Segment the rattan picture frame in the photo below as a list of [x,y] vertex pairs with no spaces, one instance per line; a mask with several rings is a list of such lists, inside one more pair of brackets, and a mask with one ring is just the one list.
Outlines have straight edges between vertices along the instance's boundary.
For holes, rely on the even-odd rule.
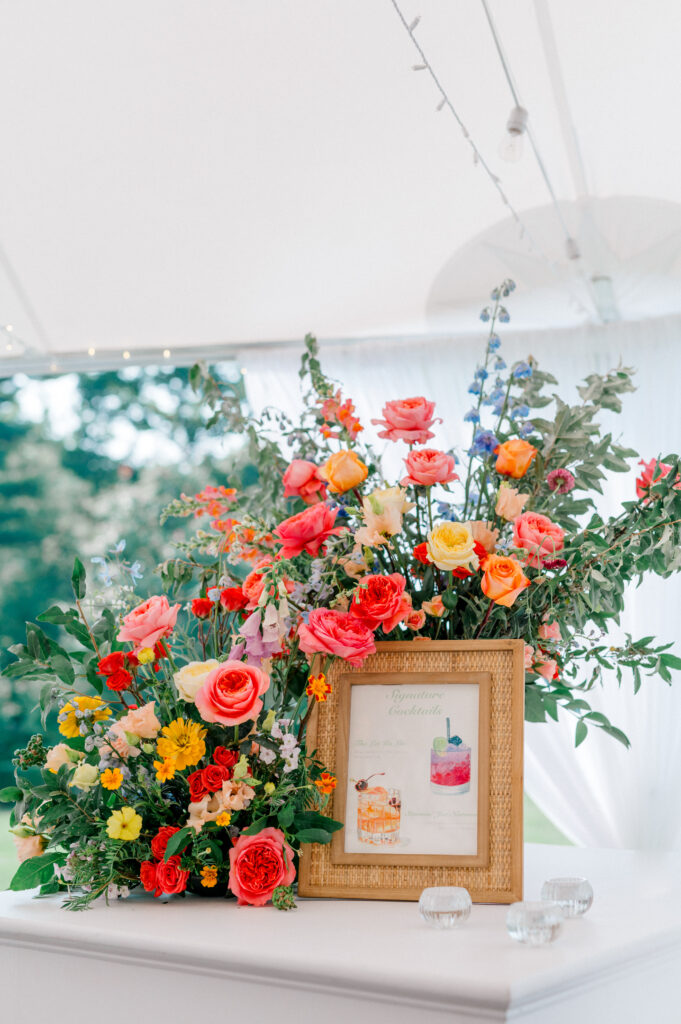
[[406,683],[472,683],[479,687],[479,769],[477,803],[477,847],[474,854],[434,854],[348,853],[344,851],[343,830],[336,833],[331,844],[303,846],[299,870],[299,894],[304,897],[417,900],[426,886],[465,885],[475,903],[510,903],[523,897],[523,799],[524,642],[520,640],[418,641],[380,642],[361,668],[356,669],[336,660],[326,675],[333,689],[327,701],[316,706],[307,730],[307,747],[339,780],[325,813],[345,822],[345,797],[347,789],[348,730],[353,691],[364,684],[399,686]]

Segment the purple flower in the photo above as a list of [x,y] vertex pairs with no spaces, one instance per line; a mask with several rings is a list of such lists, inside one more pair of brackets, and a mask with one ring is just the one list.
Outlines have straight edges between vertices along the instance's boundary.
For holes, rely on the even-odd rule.
[[568,565],[567,560],[560,558],[555,558],[557,559],[544,560],[543,564],[543,568],[547,570],[556,570],[564,568]]
[[471,456],[478,456],[491,455],[498,446],[499,442],[495,435],[490,430],[481,430],[476,433],[471,447],[468,453]]
[[244,648],[247,658],[247,663],[260,665],[263,659],[270,657],[281,649],[281,645],[278,633],[271,629],[266,629],[267,635],[261,630],[261,611],[256,609],[246,620],[238,631],[245,641]]
[[565,494],[571,491],[575,486],[575,479],[572,473],[568,470],[564,468],[558,468],[551,471],[546,478],[547,485],[552,492],[557,492],[561,494]]

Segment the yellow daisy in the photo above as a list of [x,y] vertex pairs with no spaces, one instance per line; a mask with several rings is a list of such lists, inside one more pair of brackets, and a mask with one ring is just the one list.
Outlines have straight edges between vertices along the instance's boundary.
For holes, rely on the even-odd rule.
[[121,785],[123,781],[123,775],[119,768],[115,768],[113,769],[105,769],[105,771],[100,774],[100,782],[103,788],[110,790],[117,790]]
[[113,811],[107,822],[107,833],[110,838],[116,840],[130,841],[135,840],[139,837],[142,826],[142,819],[140,815],[135,812],[134,808],[126,806],[121,809]]
[[156,770],[156,777],[158,781],[165,782],[174,777],[176,768],[175,761],[171,758],[165,758],[161,761],[154,761],[153,765]]
[[210,888],[216,886],[217,882],[218,870],[216,866],[209,865],[202,868],[201,871],[201,884],[203,887]]
[[162,760],[170,759],[174,762],[176,770],[182,770],[187,767],[197,764],[206,753],[206,746],[204,740],[206,729],[191,721],[178,718],[161,730],[161,736],[157,741],[157,753]]
[[79,736],[79,721],[76,717],[76,711],[94,711],[94,721],[101,721],[111,716],[111,709],[99,696],[92,696],[78,695],[71,701],[64,705],[60,714],[59,732],[67,738],[75,738]]

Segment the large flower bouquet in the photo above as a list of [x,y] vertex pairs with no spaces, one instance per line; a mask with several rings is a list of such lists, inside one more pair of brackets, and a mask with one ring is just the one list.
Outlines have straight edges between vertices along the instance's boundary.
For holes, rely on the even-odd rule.
[[387,444],[401,445],[405,466],[398,480],[385,480],[377,454],[361,442],[363,430],[352,402],[322,373],[315,340],[308,336],[301,366],[307,411],[297,424],[270,410],[257,420],[244,416],[238,402],[200,365],[192,370],[192,380],[212,410],[211,422],[242,433],[257,480],[237,490],[221,484],[178,499],[163,514],[197,520],[200,527],[160,569],[163,592],[140,603],[134,592],[136,567],[129,567],[128,583],[95,595],[79,560],[73,569],[73,607],[52,607],[27,626],[26,644],[14,646],[13,676],[43,680],[40,702],[44,716],[55,712],[63,741],[48,749],[39,734],[15,755],[16,783],[0,796],[16,803],[11,823],[22,861],[11,887],[69,892],[67,906],[82,907],[101,894],[122,895],[138,885],[158,896],[184,892],[233,895],[242,903],[289,907],[302,843],[329,841],[338,824],[327,813],[336,779],[302,745],[311,709],[329,696],[326,668],[333,657],[358,667],[375,649],[376,639],[513,637],[526,640],[526,718],[537,721],[574,714],[578,744],[592,725],[627,743],[626,736],[586,699],[605,671],[630,672],[636,691],[647,673],[670,681],[681,660],[649,637],[611,642],[605,631],[623,610],[625,586],[650,571],[665,577],[681,567],[681,487],[678,455],[644,462],[633,497],[613,519],[596,514],[593,498],[611,471],[625,471],[636,454],[600,431],[600,409],[620,411],[622,395],[633,389],[628,369],[587,378],[573,406],[548,391],[556,382],[530,359],[507,367],[500,353],[498,325],[510,319],[504,304],[514,285],[508,280],[494,291],[481,319],[490,324],[486,348],[471,385],[470,443],[464,455],[433,446],[439,421],[433,403],[422,397],[388,401],[375,423]]

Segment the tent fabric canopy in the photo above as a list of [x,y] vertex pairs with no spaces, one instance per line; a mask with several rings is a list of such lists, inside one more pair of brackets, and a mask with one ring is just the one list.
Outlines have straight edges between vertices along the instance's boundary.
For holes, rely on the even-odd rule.
[[529,146],[518,163],[504,163],[496,153],[513,102],[481,3],[402,0],[406,20],[422,15],[415,34],[463,120],[537,244],[532,252],[447,109],[435,111],[441,97],[428,72],[414,72],[416,50],[389,0],[207,0],[198,6],[186,0],[107,0],[56,5],[29,0],[3,4],[2,105],[0,324],[12,324],[14,337],[49,360],[67,353],[111,353],[221,347],[299,338],[310,328],[324,339],[470,331],[481,300],[501,274],[518,280],[518,326],[531,330],[598,322],[589,278],[610,275],[621,319],[681,313],[681,130],[668,109],[681,84],[677,50],[681,9],[669,0],[647,5],[622,0],[615,13],[607,0],[488,1],[510,68],[567,226],[579,244],[582,260],[567,260],[563,227]]

